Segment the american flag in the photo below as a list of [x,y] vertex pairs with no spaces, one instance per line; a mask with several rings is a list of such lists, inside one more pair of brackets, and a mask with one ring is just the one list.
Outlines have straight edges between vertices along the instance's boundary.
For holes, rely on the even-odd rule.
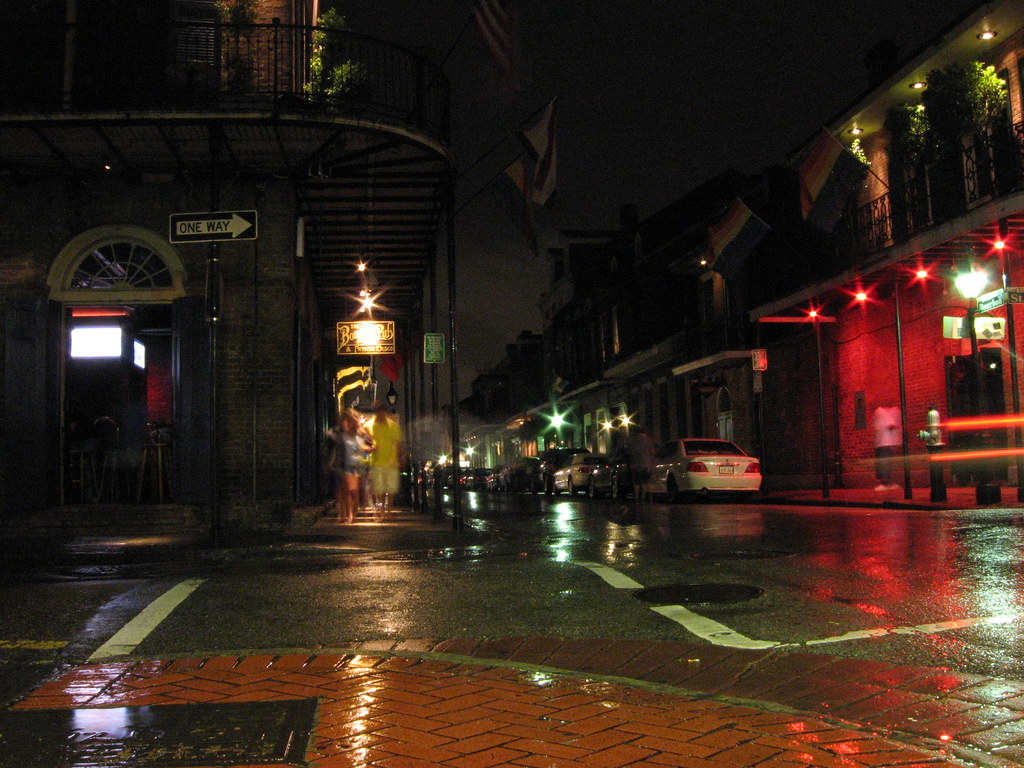
[[506,93],[512,93],[520,91],[517,15],[512,2],[504,3],[500,0],[480,0],[474,14],[476,24],[498,67],[499,88]]

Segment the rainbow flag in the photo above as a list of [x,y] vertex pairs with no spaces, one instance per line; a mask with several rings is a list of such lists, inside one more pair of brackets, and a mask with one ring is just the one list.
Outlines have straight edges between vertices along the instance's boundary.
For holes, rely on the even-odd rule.
[[863,184],[869,168],[827,131],[822,130],[799,169],[800,193],[802,212],[805,220],[826,232],[831,232],[839,221],[852,194]]
[[531,206],[533,201],[532,174],[526,157],[521,155],[494,179],[491,184],[493,193],[504,205],[508,214],[517,225],[522,236],[533,254],[538,256],[540,249],[534,227]]
[[769,225],[755,215],[743,201],[737,198],[718,222],[710,227],[708,233],[709,246],[714,256],[713,269],[727,279],[735,279],[744,267],[747,259],[770,229]]

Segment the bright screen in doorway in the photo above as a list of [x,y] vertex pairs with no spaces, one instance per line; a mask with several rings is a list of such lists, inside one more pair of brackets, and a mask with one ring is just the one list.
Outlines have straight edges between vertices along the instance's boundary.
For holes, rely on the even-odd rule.
[[135,338],[133,341],[133,362],[135,366],[141,369],[145,369],[146,363],[146,350],[144,344]]
[[122,348],[122,329],[116,326],[112,327],[102,326],[85,326],[71,329],[71,342],[70,357],[75,358],[115,358],[121,356]]

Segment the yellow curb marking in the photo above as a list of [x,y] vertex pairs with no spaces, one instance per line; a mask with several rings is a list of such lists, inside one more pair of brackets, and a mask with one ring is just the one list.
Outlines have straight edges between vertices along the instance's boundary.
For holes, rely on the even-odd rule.
[[68,644],[67,641],[16,640],[0,640],[0,649],[17,649],[40,650],[54,650],[62,648]]

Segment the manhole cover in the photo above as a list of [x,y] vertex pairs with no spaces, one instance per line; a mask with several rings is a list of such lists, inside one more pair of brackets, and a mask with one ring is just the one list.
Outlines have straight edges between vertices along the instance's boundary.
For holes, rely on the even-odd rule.
[[778,550],[746,549],[740,549],[736,550],[718,551],[694,553],[690,556],[695,559],[766,559],[793,556],[792,552]]
[[763,590],[754,586],[739,584],[676,584],[639,589],[634,595],[637,599],[654,604],[677,605],[739,602],[753,599],[763,595]]

